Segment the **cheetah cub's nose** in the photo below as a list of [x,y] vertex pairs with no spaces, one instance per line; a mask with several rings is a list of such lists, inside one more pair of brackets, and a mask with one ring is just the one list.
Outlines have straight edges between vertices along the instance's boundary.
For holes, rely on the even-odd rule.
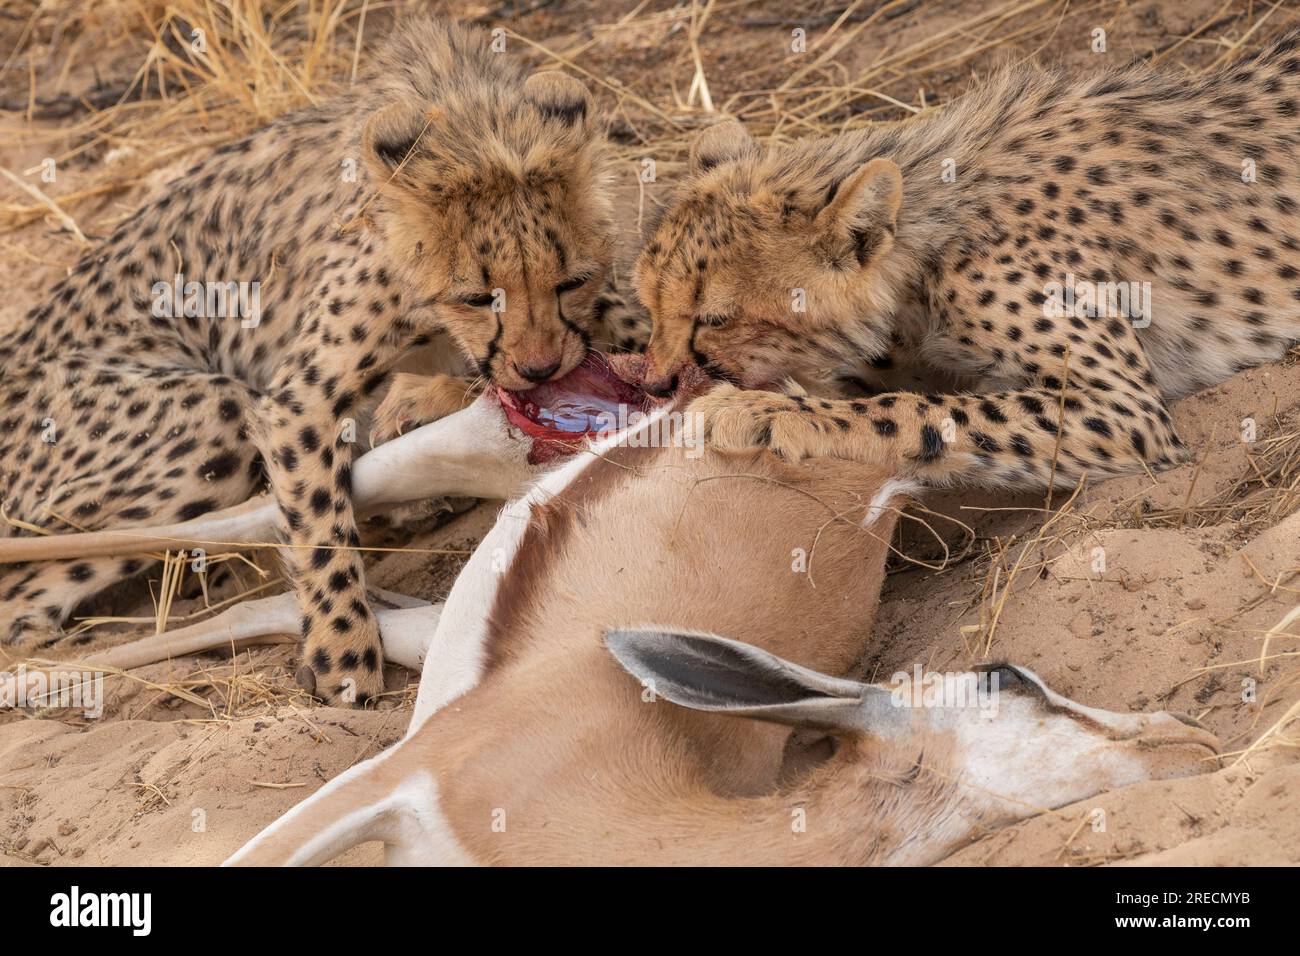
[[643,389],[649,394],[655,397],[667,397],[676,391],[678,384],[678,377],[675,373],[655,378],[647,378],[642,385]]
[[557,360],[543,366],[537,365],[520,365],[516,363],[515,368],[519,375],[530,382],[539,383],[550,379],[560,367],[561,361]]

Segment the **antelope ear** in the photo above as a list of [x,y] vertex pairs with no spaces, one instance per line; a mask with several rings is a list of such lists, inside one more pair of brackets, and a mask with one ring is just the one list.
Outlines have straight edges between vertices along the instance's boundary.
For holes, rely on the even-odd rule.
[[878,158],[871,161],[831,188],[828,202],[818,215],[817,221],[836,257],[852,255],[860,266],[865,266],[892,247],[898,214],[902,203],[903,183],[900,168],[890,160]]
[[728,120],[707,128],[695,137],[690,146],[689,165],[691,176],[705,172],[723,163],[739,159],[759,156],[761,148],[739,121]]
[[429,116],[422,110],[409,104],[400,102],[391,104],[378,112],[366,123],[363,134],[363,157],[373,175],[381,182],[392,180],[420,151],[420,137],[429,124]]
[[556,121],[567,127],[583,129],[590,126],[594,109],[592,98],[587,88],[572,76],[559,71],[540,71],[529,75],[523,86],[524,97],[547,121]]
[[798,726],[844,731],[861,729],[864,705],[873,709],[880,704],[879,694],[890,695],[883,689],[849,680],[831,677],[795,664],[753,646],[713,635],[654,628],[627,628],[606,631],[604,643],[623,666],[655,694],[683,707]]

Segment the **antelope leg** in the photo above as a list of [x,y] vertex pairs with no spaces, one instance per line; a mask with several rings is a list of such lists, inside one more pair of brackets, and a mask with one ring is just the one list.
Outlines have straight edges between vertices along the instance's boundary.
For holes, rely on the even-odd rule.
[[545,468],[528,461],[533,441],[507,423],[496,396],[487,392],[466,409],[387,442],[358,459],[353,471],[353,501],[362,514],[376,512],[397,504],[446,496],[509,499],[521,494]]
[[299,606],[295,595],[287,593],[240,603],[209,619],[171,631],[153,635],[89,655],[79,662],[89,666],[100,666],[123,670],[177,657],[220,648],[241,649],[255,644],[295,642],[301,627]]
[[[401,503],[446,496],[510,498],[520,493],[542,469],[527,462],[532,441],[508,425],[495,397],[486,393],[464,410],[405,434],[368,452],[356,462],[353,472],[353,499],[359,514],[373,513]],[[173,548],[245,545],[274,541],[279,510],[273,498],[264,496],[178,524],[59,535],[0,539],[0,563],[6,563],[142,553]]]
[[[296,642],[300,624],[297,600],[291,592],[239,604],[210,619],[176,630],[143,638],[133,642],[93,654],[66,665],[92,671],[99,667],[123,670],[191,654],[224,648],[240,649],[259,644]],[[416,671],[420,670],[441,614],[442,605],[372,588],[385,659]],[[0,674],[0,691],[5,690],[4,681],[13,684],[14,676]],[[14,689],[11,685],[7,696],[13,697]],[[384,607],[383,603],[395,603],[396,607]],[[59,665],[53,665],[48,669],[57,670]]]
[[72,534],[0,539],[0,563],[9,563],[141,553],[192,546],[233,545],[269,539],[278,510],[272,498],[262,495],[237,505],[184,522],[164,526],[128,528]]
[[424,662],[442,613],[443,604],[428,604],[423,606],[393,609],[378,609],[375,613],[380,630],[385,659],[401,665],[418,673],[422,671]]

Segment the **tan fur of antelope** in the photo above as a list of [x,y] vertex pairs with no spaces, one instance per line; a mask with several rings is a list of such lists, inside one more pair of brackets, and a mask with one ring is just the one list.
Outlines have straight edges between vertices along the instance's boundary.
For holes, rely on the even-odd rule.
[[[996,718],[973,708],[898,708],[886,689],[830,676],[848,671],[869,643],[896,506],[908,489],[876,470],[832,459],[794,467],[767,456],[690,458],[679,449],[604,448],[569,462],[504,511],[459,578],[442,611],[408,735],[398,746],[344,773],[258,835],[228,861],[234,864],[319,864],[364,841],[383,840],[389,864],[926,864],[989,829],[1138,780],[1196,773],[1213,765],[1214,737],[1169,714],[1125,715],[1085,708],[1053,693],[1029,672],[1005,668]],[[815,742],[801,749],[787,746],[790,725],[811,731]],[[812,553],[811,574],[791,571],[793,548]]]

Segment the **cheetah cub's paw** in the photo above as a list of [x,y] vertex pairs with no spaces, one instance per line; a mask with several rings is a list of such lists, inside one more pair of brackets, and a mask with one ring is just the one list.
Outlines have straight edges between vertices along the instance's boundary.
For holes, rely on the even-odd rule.
[[467,381],[442,374],[432,376],[398,373],[394,378],[385,397],[375,412],[371,432],[371,446],[388,441],[414,428],[442,418],[461,410],[471,404],[478,396],[478,391]]
[[830,444],[803,408],[809,407],[805,398],[763,391],[743,390],[731,384],[721,384],[694,401],[688,408],[691,429],[713,449],[728,452],[742,452],[764,447],[791,461],[831,454]]
[[343,707],[363,707],[384,693],[383,657],[378,628],[372,617],[369,622],[356,627],[345,634],[312,635],[305,641],[302,661],[295,673],[295,681],[302,689],[330,706]]
[[374,674],[359,672],[347,674],[332,673],[319,678],[313,668],[302,664],[295,673],[295,681],[304,690],[328,706],[344,708],[364,708],[384,693],[385,689],[382,673]]
[[854,421],[837,413],[839,403],[809,398],[801,394],[787,395],[762,391],[743,390],[729,384],[721,384],[694,401],[687,409],[688,428],[712,449],[729,452],[740,452],[765,447],[791,463],[818,457],[836,457],[871,463],[880,463],[870,442],[857,433]]

